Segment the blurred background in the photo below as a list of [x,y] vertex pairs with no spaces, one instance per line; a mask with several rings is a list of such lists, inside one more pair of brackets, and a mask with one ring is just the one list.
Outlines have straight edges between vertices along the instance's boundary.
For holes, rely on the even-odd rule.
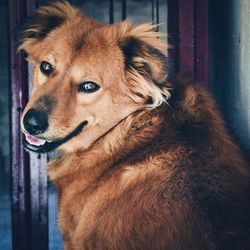
[[[250,2],[246,0],[237,1],[233,0],[105,0],[83,0],[71,1],[71,3],[79,7],[88,15],[102,22],[111,23],[129,18],[136,23],[153,22],[161,25],[159,30],[169,34],[164,40],[174,46],[168,53],[168,64],[170,74],[185,73],[210,90],[215,97],[219,108],[236,140],[248,154],[250,150],[250,18]],[[34,250],[63,250],[62,243],[57,224],[57,191],[54,185],[48,181],[45,167],[47,160],[54,155],[41,155],[26,152],[23,148],[19,122],[21,112],[27,101],[32,87],[30,75],[33,67],[24,60],[25,54],[15,52],[17,48],[13,32],[14,27],[28,16],[32,14],[37,7],[52,2],[47,0],[0,0],[0,7],[0,165],[0,250],[7,250]]]

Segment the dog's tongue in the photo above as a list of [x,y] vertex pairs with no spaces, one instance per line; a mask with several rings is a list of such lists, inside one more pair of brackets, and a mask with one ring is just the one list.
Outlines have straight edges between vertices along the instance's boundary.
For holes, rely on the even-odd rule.
[[25,135],[25,137],[28,142],[29,143],[33,145],[38,146],[45,144],[46,141],[38,138],[31,135]]

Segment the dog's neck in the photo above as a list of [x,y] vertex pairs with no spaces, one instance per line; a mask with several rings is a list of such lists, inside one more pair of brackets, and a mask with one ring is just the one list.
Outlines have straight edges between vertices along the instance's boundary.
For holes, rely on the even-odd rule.
[[[153,155],[158,150],[163,150],[163,148],[157,149],[155,142],[161,144],[161,140],[164,140],[164,146],[175,144],[176,138],[175,131],[180,124],[191,120],[195,123],[199,123],[205,112],[210,115],[210,110],[214,105],[209,96],[204,91],[203,97],[197,88],[190,84],[184,84],[176,85],[168,104],[163,104],[159,107],[152,110],[146,109],[137,111],[130,115],[120,122],[108,132],[96,141],[86,150],[81,150],[71,153],[67,153],[57,158],[49,163],[49,177],[60,186],[60,182],[66,181],[68,183],[77,179],[83,182],[85,178],[88,182],[93,178],[97,178],[113,168],[119,166],[119,162],[129,162],[129,159],[133,159],[134,154],[140,154],[139,158],[143,159],[149,155]],[[220,116],[214,115],[212,120],[217,121],[218,127],[218,131],[222,129]],[[201,113],[196,106],[198,103],[205,98],[206,102],[202,102],[204,106]],[[82,178],[76,178],[79,174]]]
[[92,178],[97,178],[114,165],[130,154],[132,152],[140,145],[145,145],[150,143],[155,137],[155,131],[159,131],[159,129],[163,123],[164,119],[162,113],[165,107],[161,107],[154,110],[143,110],[135,112],[122,121],[107,133],[96,141],[91,147],[83,151],[79,150],[75,152],[65,154],[53,160],[49,164],[49,170],[48,168],[49,177],[58,185],[60,185],[60,181],[73,180],[75,176],[82,175],[83,181],[86,177],[88,181]]

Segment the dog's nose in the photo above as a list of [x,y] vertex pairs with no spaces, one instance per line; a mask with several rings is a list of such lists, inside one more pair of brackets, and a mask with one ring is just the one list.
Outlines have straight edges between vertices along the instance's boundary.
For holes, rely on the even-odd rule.
[[28,110],[24,117],[23,122],[24,127],[28,133],[29,132],[32,135],[37,135],[42,133],[46,131],[48,127],[48,116],[47,112],[35,109],[31,109],[29,110]]

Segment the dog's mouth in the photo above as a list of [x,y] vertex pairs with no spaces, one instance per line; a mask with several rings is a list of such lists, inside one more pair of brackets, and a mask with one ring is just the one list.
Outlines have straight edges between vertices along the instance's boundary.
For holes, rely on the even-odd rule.
[[55,149],[61,145],[72,139],[74,137],[78,135],[87,124],[88,122],[86,121],[84,121],[78,125],[72,132],[63,138],[57,139],[52,141],[41,139],[37,137],[33,136],[29,134],[25,134],[24,143],[23,141],[25,148],[26,148],[31,151],[38,153],[46,153]]

